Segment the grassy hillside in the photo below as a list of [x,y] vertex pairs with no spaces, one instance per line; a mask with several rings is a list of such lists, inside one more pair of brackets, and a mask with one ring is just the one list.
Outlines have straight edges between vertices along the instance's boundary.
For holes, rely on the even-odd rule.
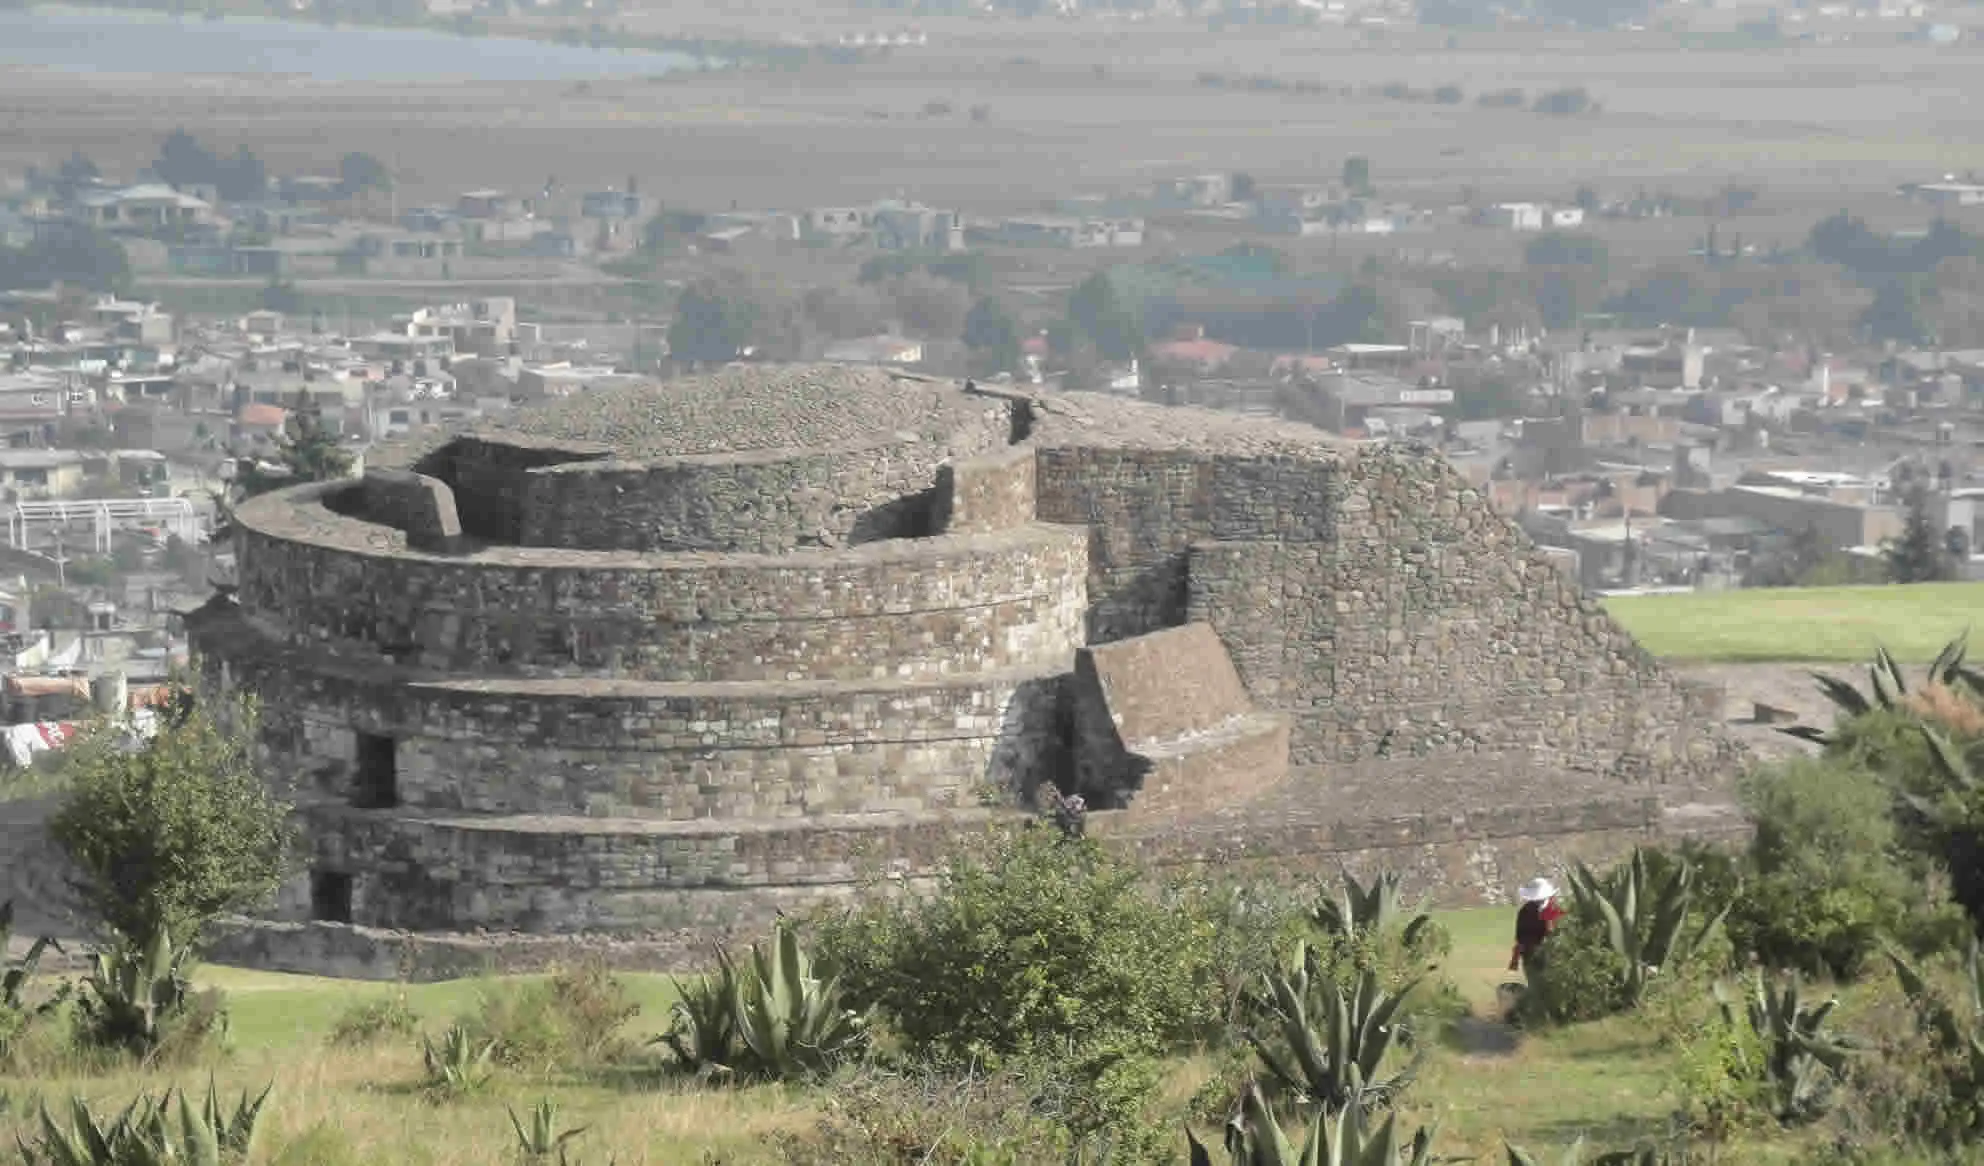
[[1984,582],[1899,586],[1755,589],[1614,598],[1605,602],[1610,613],[1658,657],[1694,661],[1859,662],[1871,656],[1876,645],[1884,645],[1903,661],[1928,661],[1950,639],[1973,627],[1984,627]]

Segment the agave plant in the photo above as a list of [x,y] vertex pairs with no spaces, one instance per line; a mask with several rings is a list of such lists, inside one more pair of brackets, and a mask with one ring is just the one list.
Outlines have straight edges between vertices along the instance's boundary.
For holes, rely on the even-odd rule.
[[[64,982],[45,998],[35,1003],[28,1002],[27,991],[37,973],[43,953],[52,948],[59,953],[62,949],[53,939],[44,936],[37,939],[22,958],[6,965],[0,972],[0,1061],[8,1056],[13,1039],[19,1036],[27,1024],[51,1013],[64,1003],[72,991],[72,984]],[[12,938],[14,912],[13,901],[0,903],[0,954],[4,953]]]
[[517,1139],[519,1153],[527,1162],[548,1164],[555,1161],[562,1166],[567,1165],[566,1144],[581,1135],[589,1127],[578,1127],[562,1130],[558,1129],[555,1104],[547,1097],[533,1107],[528,1125],[512,1108],[508,1112]]
[[1689,927],[1689,912],[1694,900],[1695,865],[1685,860],[1676,863],[1668,876],[1657,883],[1649,876],[1645,854],[1636,848],[1629,863],[1601,879],[1580,862],[1569,877],[1569,888],[1578,909],[1602,921],[1611,947],[1625,962],[1625,996],[1629,1007],[1638,1007],[1651,980],[1663,966],[1687,961],[1727,915],[1732,904],[1722,903],[1697,926]]
[[72,1097],[68,1125],[59,1124],[44,1104],[40,1111],[38,1136],[32,1143],[24,1137],[16,1139],[23,1158],[30,1166],[215,1166],[246,1161],[253,1150],[260,1119],[274,1085],[251,1100],[245,1092],[231,1111],[224,1110],[211,1081],[204,1104],[196,1106],[188,1095],[168,1089],[161,1096],[140,1095],[113,1119],[100,1120],[83,1097]]
[[666,1045],[682,1069],[704,1075],[730,1072],[736,1059],[737,1031],[735,1004],[740,973],[727,951],[717,949],[718,972],[710,976],[674,979],[677,999],[671,1008],[670,1029],[654,1041]]
[[1759,974],[1739,1006],[1735,993],[1722,983],[1715,986],[1715,997],[1726,1024],[1747,1024],[1764,1051],[1762,1064],[1741,1066],[1740,1071],[1767,1084],[1774,1098],[1776,1117],[1786,1123],[1807,1121],[1821,1114],[1849,1059],[1859,1048],[1850,1038],[1827,1031],[1825,1024],[1839,1003],[1835,998],[1813,1005],[1804,1000],[1797,977],[1789,977],[1780,991],[1773,991]]
[[459,1096],[475,1092],[488,1082],[491,1072],[491,1061],[497,1044],[492,1040],[478,1041],[465,1026],[457,1024],[447,1030],[439,1043],[423,1037],[422,1052],[428,1087],[437,1094]]
[[[53,938],[44,936],[37,939],[22,958],[7,965],[0,975],[0,1010],[19,1012],[46,1011],[49,1006],[46,1002],[31,1010],[25,1000],[26,989],[37,973],[42,955],[51,948],[59,954],[63,950]],[[4,953],[12,938],[15,913],[12,899],[0,904],[0,953]]]
[[758,1076],[786,1078],[823,1072],[858,1052],[867,1036],[864,1018],[841,1004],[837,977],[816,978],[812,959],[800,943],[796,929],[786,920],[779,920],[769,946],[753,945],[750,971],[730,976],[732,1011],[742,1058]]
[[1348,871],[1343,873],[1344,889],[1340,899],[1321,898],[1311,910],[1311,920],[1327,935],[1348,937],[1358,934],[1387,934],[1396,929],[1407,948],[1414,946],[1432,922],[1432,916],[1422,909],[1424,903],[1408,908],[1403,905],[1401,891],[1402,877],[1394,872],[1380,872],[1366,888]]
[[[1335,1121],[1320,1117],[1311,1125],[1299,1149],[1290,1142],[1256,1084],[1244,1094],[1239,1111],[1226,1127],[1224,1142],[1231,1166],[1430,1166],[1437,1127],[1421,1127],[1408,1143],[1401,1143],[1393,1113],[1374,1129],[1369,1128],[1363,1110],[1354,1107],[1343,1112]],[[1188,1130],[1191,1166],[1212,1166],[1211,1152]]]
[[[1848,719],[1877,710],[1891,709],[1899,705],[1908,695],[1908,683],[1901,667],[1884,647],[1878,647],[1869,671],[1869,691],[1864,693],[1850,683],[1825,673],[1814,672],[1813,676],[1842,719]],[[1946,644],[1928,667],[1925,678],[1928,683],[1984,694],[1984,673],[1965,666],[1967,631]],[[1832,743],[1832,737],[1823,730],[1811,725],[1791,725],[1779,729],[1785,734],[1823,745]]]
[[192,997],[192,986],[188,977],[189,949],[175,948],[166,929],[161,927],[143,949],[124,944],[94,955],[90,974],[83,980],[79,1008],[82,1027],[98,1045],[124,1049],[144,1058],[154,1052],[164,1038],[164,1023],[184,1009]]
[[1395,993],[1386,991],[1373,971],[1362,972],[1349,996],[1321,967],[1307,943],[1296,944],[1293,972],[1267,976],[1273,999],[1273,1041],[1251,1032],[1248,1039],[1267,1070],[1281,1086],[1333,1113],[1352,1108],[1367,1109],[1391,1103],[1416,1077],[1417,1061],[1390,1076],[1380,1076],[1384,1061],[1408,1034],[1403,1006],[1417,979]]

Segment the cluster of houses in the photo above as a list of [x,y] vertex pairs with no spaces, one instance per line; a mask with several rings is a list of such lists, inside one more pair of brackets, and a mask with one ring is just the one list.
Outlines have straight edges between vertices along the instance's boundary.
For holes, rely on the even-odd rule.
[[1880,550],[1902,530],[1911,489],[1927,480],[1930,519],[1966,572],[1983,575],[1984,485],[1984,351],[1874,350],[1851,355],[1757,349],[1734,331],[1594,326],[1547,334],[1469,329],[1458,318],[1415,320],[1399,343],[1344,343],[1316,353],[1268,353],[1222,343],[1189,326],[1147,347],[1145,366],[1110,370],[1106,387],[1123,394],[1303,420],[1353,439],[1409,438],[1439,445],[1488,496],[1593,589],[1737,586],[1802,535],[1878,579]]

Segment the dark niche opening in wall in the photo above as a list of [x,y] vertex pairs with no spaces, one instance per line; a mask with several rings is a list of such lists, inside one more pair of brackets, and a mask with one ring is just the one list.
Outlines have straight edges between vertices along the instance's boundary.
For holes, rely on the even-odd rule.
[[936,486],[890,500],[858,513],[849,532],[848,541],[855,544],[887,540],[928,538],[938,533],[940,528],[938,509],[941,500]]
[[363,809],[383,809],[397,807],[400,803],[396,758],[396,743],[393,737],[360,732],[357,736],[356,764],[351,801],[355,807]]
[[348,924],[352,922],[353,877],[345,872],[313,870],[310,876],[311,916],[313,920]]

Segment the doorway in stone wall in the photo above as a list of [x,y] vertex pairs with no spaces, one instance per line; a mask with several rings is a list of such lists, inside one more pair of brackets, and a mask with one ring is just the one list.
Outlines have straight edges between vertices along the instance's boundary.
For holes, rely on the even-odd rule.
[[389,736],[361,732],[357,734],[356,765],[353,780],[351,802],[354,807],[364,809],[384,809],[397,807],[400,803],[398,782],[396,740]]
[[316,921],[348,924],[352,922],[353,878],[349,873],[323,870],[312,870],[310,877],[311,918]]

